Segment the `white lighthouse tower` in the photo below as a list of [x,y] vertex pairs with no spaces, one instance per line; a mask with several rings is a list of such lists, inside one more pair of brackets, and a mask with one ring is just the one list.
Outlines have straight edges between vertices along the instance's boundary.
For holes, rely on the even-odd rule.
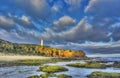
[[42,38],[41,41],[41,46],[44,46],[44,42]]

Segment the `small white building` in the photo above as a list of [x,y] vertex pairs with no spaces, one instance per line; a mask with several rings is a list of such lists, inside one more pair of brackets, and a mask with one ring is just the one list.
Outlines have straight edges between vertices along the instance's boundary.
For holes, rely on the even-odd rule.
[[41,39],[41,46],[44,46],[44,41],[45,40]]

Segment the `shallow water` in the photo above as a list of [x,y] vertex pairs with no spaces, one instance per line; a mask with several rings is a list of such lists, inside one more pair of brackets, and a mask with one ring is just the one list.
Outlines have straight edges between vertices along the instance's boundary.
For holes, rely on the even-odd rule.
[[[74,62],[60,62],[53,64],[47,64],[50,65],[60,65],[65,67],[69,69],[69,71],[57,73],[55,74],[62,74],[60,73],[65,74],[71,75],[73,78],[88,78],[86,76],[90,74],[95,71],[99,71],[108,72],[115,72],[120,73],[120,69],[118,68],[111,68],[101,69],[97,69],[83,68],[79,68],[66,66],[66,64],[73,63],[79,63],[76,61]],[[83,61],[82,63],[84,63]],[[80,61],[79,60],[79,62],[80,62]]]
[[42,73],[43,72],[39,72],[35,71],[38,69],[38,66],[12,66],[10,67],[0,67],[0,78],[26,78],[31,75],[38,74],[38,75]]
[[120,57],[98,57],[93,59],[94,61],[98,60],[103,61],[119,61],[120,63]]
[[[43,73],[44,72],[39,72],[35,71],[37,70],[39,66],[12,66],[10,67],[0,67],[0,78],[27,78],[28,76],[35,75],[39,75]],[[82,68],[78,68],[66,66],[66,64],[76,62],[74,63],[79,62],[85,63],[82,61],[74,61],[70,62],[64,62],[52,63],[46,64],[49,65],[58,65],[63,66],[69,69],[69,71],[56,73],[57,74],[61,74],[59,73],[71,75],[73,78],[88,78],[86,76],[95,71],[99,71],[110,72],[119,72],[120,74],[120,69],[116,68],[112,68],[100,69],[92,69]]]

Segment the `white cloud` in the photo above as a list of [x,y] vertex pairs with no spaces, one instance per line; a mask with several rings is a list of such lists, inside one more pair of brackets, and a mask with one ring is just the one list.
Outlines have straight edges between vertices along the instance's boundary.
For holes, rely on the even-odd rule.
[[55,4],[52,8],[52,10],[58,12],[59,11],[59,7],[56,5]]
[[60,20],[54,21],[53,25],[58,26],[62,26],[62,27],[66,26],[70,26],[75,24],[76,20],[75,20],[71,17],[66,15],[60,18],[58,19]]
[[23,15],[21,18],[21,20],[27,23],[28,24],[30,24],[30,18],[28,18],[28,17]]
[[61,9],[63,9],[63,8],[62,4],[56,3],[51,7],[51,9],[53,12],[54,13],[58,12],[58,13],[62,14]]
[[90,10],[93,5],[94,7],[94,4],[98,1],[96,0],[91,0],[88,5],[85,9],[85,13],[86,12]]
[[46,0],[33,0],[35,1],[31,0],[30,0],[31,6],[31,8],[32,6],[34,10],[42,12],[43,10],[47,8],[48,4],[47,4]]
[[112,25],[111,24],[111,28],[120,28],[120,22],[118,22]]
[[81,7],[82,0],[65,0],[65,1],[69,6],[70,4],[70,6],[69,10],[72,11],[76,10]]

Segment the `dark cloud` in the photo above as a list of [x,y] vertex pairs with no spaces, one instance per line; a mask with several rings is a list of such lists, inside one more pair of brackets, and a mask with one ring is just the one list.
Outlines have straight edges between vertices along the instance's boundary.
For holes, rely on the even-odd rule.
[[90,36],[90,34],[92,31],[92,26],[88,24],[87,23],[87,18],[86,17],[82,19],[76,26],[71,29],[60,34],[61,37],[67,41],[77,41],[84,40],[89,34]]
[[110,29],[112,33],[111,34],[110,36],[113,37],[114,40],[117,41],[115,40],[120,40],[120,23],[116,23],[112,25]]
[[65,26],[70,26],[75,24],[76,20],[75,20],[69,16],[66,15],[60,18],[58,19],[60,20],[54,21],[53,25],[58,26],[64,27]]
[[65,15],[63,16],[57,20],[53,22],[53,27],[50,29],[52,29],[56,32],[57,32],[66,31],[64,30],[71,28],[69,27],[75,25],[76,21],[76,20],[69,16]]
[[8,30],[14,27],[15,23],[12,19],[6,16],[0,16],[0,27],[4,29]]

